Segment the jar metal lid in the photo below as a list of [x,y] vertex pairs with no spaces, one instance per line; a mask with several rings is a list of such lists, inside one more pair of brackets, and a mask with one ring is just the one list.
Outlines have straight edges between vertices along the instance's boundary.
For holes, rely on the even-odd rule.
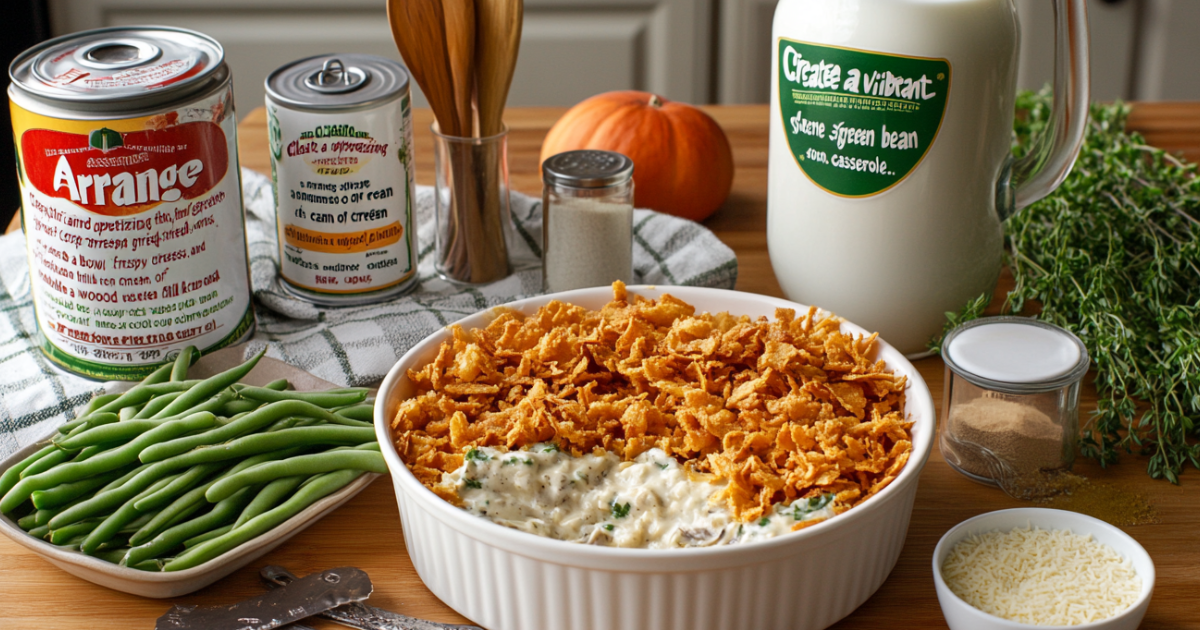
[[942,356],[947,366],[955,373],[978,386],[993,390],[1014,393],[1025,393],[1057,388],[1077,382],[1087,371],[1090,361],[1085,345],[1072,332],[1042,321],[1024,317],[1002,316],[976,319],[957,327],[948,334],[944,342]]
[[599,188],[622,184],[632,177],[634,166],[633,160],[620,153],[598,150],[575,150],[557,154],[544,161],[542,165],[544,183],[548,185],[560,185],[581,188]]

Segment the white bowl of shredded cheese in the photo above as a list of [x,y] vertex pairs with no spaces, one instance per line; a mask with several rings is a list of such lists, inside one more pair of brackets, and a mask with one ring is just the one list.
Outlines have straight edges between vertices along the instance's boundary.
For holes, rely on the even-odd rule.
[[939,602],[950,630],[1010,630],[1026,628],[1071,628],[1075,630],[1136,630],[1150,603],[1156,573],[1150,556],[1138,542],[1118,528],[1094,518],[1069,511],[1038,508],[1019,508],[986,513],[958,524],[942,537],[933,554],[933,572]]

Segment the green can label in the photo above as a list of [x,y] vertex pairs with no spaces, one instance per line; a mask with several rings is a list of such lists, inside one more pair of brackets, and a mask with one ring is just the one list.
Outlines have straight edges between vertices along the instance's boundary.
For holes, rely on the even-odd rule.
[[822,189],[839,196],[864,197],[879,194],[896,185],[916,169],[936,139],[943,119],[951,82],[951,68],[948,60],[895,55],[813,44],[782,38],[778,41],[778,73],[781,119],[791,152],[805,175]]

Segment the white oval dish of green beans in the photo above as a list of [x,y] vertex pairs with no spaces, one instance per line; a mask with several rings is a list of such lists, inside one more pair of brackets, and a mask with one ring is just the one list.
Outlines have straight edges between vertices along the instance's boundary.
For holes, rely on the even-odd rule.
[[[172,597],[202,588],[271,550],[353,496],[386,470],[370,420],[373,405],[366,388],[330,388],[323,391],[293,391],[287,378],[266,382],[250,373],[261,361],[270,373],[294,374],[311,383],[313,376],[259,354],[205,378],[188,378],[198,354],[191,347],[125,392],[96,396],[76,417],[42,441],[28,446],[0,464],[0,532],[71,573],[110,588],[149,597]],[[241,349],[227,349],[205,359],[210,368],[241,356]]]

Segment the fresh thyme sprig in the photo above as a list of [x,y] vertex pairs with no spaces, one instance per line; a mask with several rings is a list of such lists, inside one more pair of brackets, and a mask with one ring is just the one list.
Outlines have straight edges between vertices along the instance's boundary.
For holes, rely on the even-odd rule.
[[[1085,342],[1092,360],[1098,397],[1097,407],[1084,427],[1081,452],[1106,466],[1117,462],[1120,451],[1149,455],[1148,474],[1176,483],[1186,464],[1200,469],[1200,323],[1200,183],[1195,176],[1196,167],[1148,145],[1139,134],[1124,131],[1130,107],[1121,103],[1092,106],[1086,141],[1070,176],[1053,195],[1028,207],[1006,222],[1007,261],[1015,277],[1015,288],[1009,293],[1003,310],[1018,313],[1033,301],[1042,305],[1039,317],[1073,331]],[[1018,155],[1027,150],[1031,138],[1045,129],[1050,113],[1050,94],[1024,92],[1018,97],[1014,149]],[[956,318],[961,322],[979,315],[974,301]]]

